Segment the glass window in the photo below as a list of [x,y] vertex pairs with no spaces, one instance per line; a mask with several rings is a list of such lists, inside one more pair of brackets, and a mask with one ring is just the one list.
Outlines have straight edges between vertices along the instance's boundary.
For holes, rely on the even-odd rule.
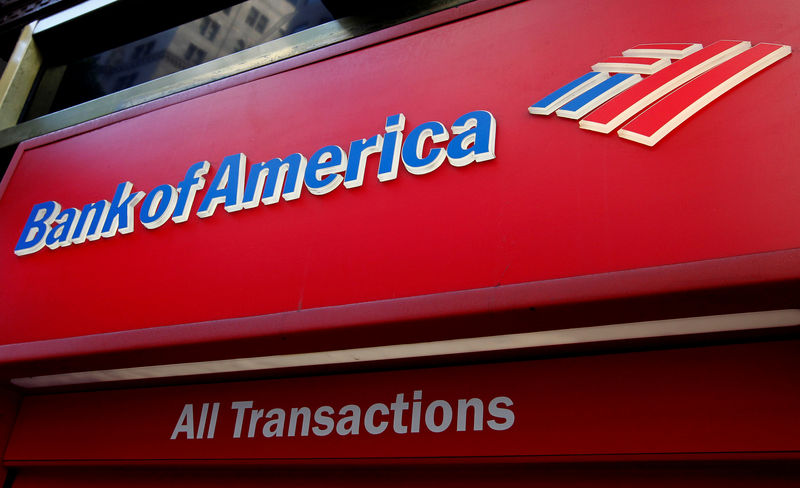
[[120,90],[134,85],[136,80],[136,73],[133,74],[125,75],[118,78],[115,87],[116,90]]
[[256,23],[255,28],[259,33],[263,33],[267,25],[268,21],[267,17],[263,15],[260,15],[258,20]]
[[137,60],[135,59],[140,59],[152,53],[155,43],[154,41],[151,41],[135,46],[132,55],[132,59]]
[[210,41],[214,41],[218,32],[220,28],[220,24],[213,20],[209,17],[206,17],[201,20],[200,27],[200,33]]
[[255,7],[251,7],[249,11],[248,15],[245,21],[249,26],[253,27],[257,21],[260,15],[260,13]]
[[301,2],[289,2],[285,0],[248,0],[187,23],[83,59],[75,59],[56,66],[45,66],[21,120],[25,121],[93,99],[209,61],[286,35],[330,21],[333,17],[320,0],[309,0]]
[[204,61],[207,54],[205,50],[199,48],[192,43],[190,43],[187,48],[184,54],[184,59],[192,65],[200,64]]

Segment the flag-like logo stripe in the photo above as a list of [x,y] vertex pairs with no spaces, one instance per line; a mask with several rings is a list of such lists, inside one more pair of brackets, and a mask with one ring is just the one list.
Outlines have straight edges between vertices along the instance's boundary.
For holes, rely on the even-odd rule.
[[565,85],[529,107],[530,114],[544,115],[548,115],[566,103],[582,93],[609,78],[608,73],[602,72],[590,72]]
[[[644,144],[653,145],[696,112],[724,93],[751,76],[791,53],[791,47],[774,44],[760,44],[753,49],[748,41],[719,41],[704,48],[698,43],[675,43],[641,44],[625,51],[622,57],[613,57],[592,66],[593,71],[562,87],[528,108],[531,114],[548,115],[555,111],[559,116],[578,119],[581,128],[608,134],[655,102],[661,100],[619,131],[619,136]],[[648,73],[639,69],[656,66],[646,78],[631,73]],[[677,89],[676,93],[665,97]],[[671,64],[668,58],[675,59]]]
[[659,43],[655,44],[641,44],[623,52],[623,56],[627,56],[636,57],[640,56],[647,57],[664,57],[674,59],[680,59],[701,49],[702,45],[698,43]]
[[632,89],[625,92],[590,114],[580,122],[579,127],[608,134],[644,108],[691,79],[727,60],[750,47],[750,42],[734,41],[719,41],[690,55],[683,59],[677,61],[655,74],[649,77]]
[[592,66],[592,71],[599,71],[619,73],[648,74],[652,74],[670,64],[669,59],[660,57],[633,57],[618,56],[611,57],[603,61]]
[[789,46],[762,43],[734,57],[715,68],[699,76],[668,95],[627,124],[617,133],[622,137],[651,146],[659,141],[676,127],[717,98],[745,80],[791,53]]
[[582,93],[567,103],[560,109],[556,111],[557,116],[574,119],[579,119],[606,101],[642,80],[642,77],[638,74],[626,74],[618,73]]

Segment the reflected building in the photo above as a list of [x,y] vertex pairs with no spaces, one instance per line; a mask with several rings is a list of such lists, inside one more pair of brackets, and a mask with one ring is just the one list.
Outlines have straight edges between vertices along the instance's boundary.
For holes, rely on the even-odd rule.
[[145,38],[66,65],[51,67],[44,72],[25,118],[29,119],[65,108],[201,64],[332,20],[332,16],[319,0],[249,0],[204,17]]

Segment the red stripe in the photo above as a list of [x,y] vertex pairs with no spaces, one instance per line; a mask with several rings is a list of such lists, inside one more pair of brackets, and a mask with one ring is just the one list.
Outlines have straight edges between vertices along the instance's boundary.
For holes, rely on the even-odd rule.
[[[715,57],[743,45],[743,41],[719,41],[666,67],[635,85],[592,112],[579,123],[582,128],[608,133],[656,100],[692,77],[705,71],[719,63],[710,61]],[[691,71],[700,69],[698,73],[691,73]],[[708,66],[702,65],[708,62]]]
[[[740,54],[692,80],[658,102],[624,127],[627,133],[655,139],[652,144],[656,143],[674,128],[700,109],[745,80],[790,53],[783,45],[762,43]],[[776,57],[765,65],[757,68],[754,65],[781,49],[786,50],[785,54]],[[747,68],[756,69],[754,72],[746,73]],[[674,125],[669,128],[664,127],[672,121]],[[742,79],[736,79],[738,74]]]

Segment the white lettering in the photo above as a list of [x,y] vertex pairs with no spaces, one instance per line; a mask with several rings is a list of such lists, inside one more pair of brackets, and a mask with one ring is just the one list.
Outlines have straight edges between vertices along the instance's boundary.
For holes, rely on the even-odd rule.
[[[448,428],[452,421],[452,409],[449,403],[443,400],[438,400],[431,403],[426,410],[425,419],[426,427],[432,432],[438,433],[442,432]],[[442,415],[441,422],[437,424],[436,421],[436,409],[442,409]]]
[[194,439],[193,404],[186,404],[183,409],[180,417],[175,427],[171,436],[172,440],[176,439],[178,435],[182,433],[185,434],[187,439]]
[[244,402],[232,402],[231,408],[237,411],[237,413],[233,437],[236,438],[240,438],[241,434],[242,426],[244,419],[245,412],[253,407],[253,401],[246,401]]
[[385,404],[377,403],[370,406],[365,413],[364,420],[365,428],[369,434],[379,434],[385,431],[388,425],[388,421],[382,421],[376,425],[374,422],[374,414],[379,411],[382,415],[389,416],[389,410]]
[[510,409],[501,407],[500,405],[509,407],[513,405],[513,401],[509,398],[504,396],[493,398],[489,405],[488,409],[491,416],[504,420],[504,422],[498,422],[495,420],[488,420],[487,425],[494,430],[507,430],[513,426],[515,419],[515,415]]

